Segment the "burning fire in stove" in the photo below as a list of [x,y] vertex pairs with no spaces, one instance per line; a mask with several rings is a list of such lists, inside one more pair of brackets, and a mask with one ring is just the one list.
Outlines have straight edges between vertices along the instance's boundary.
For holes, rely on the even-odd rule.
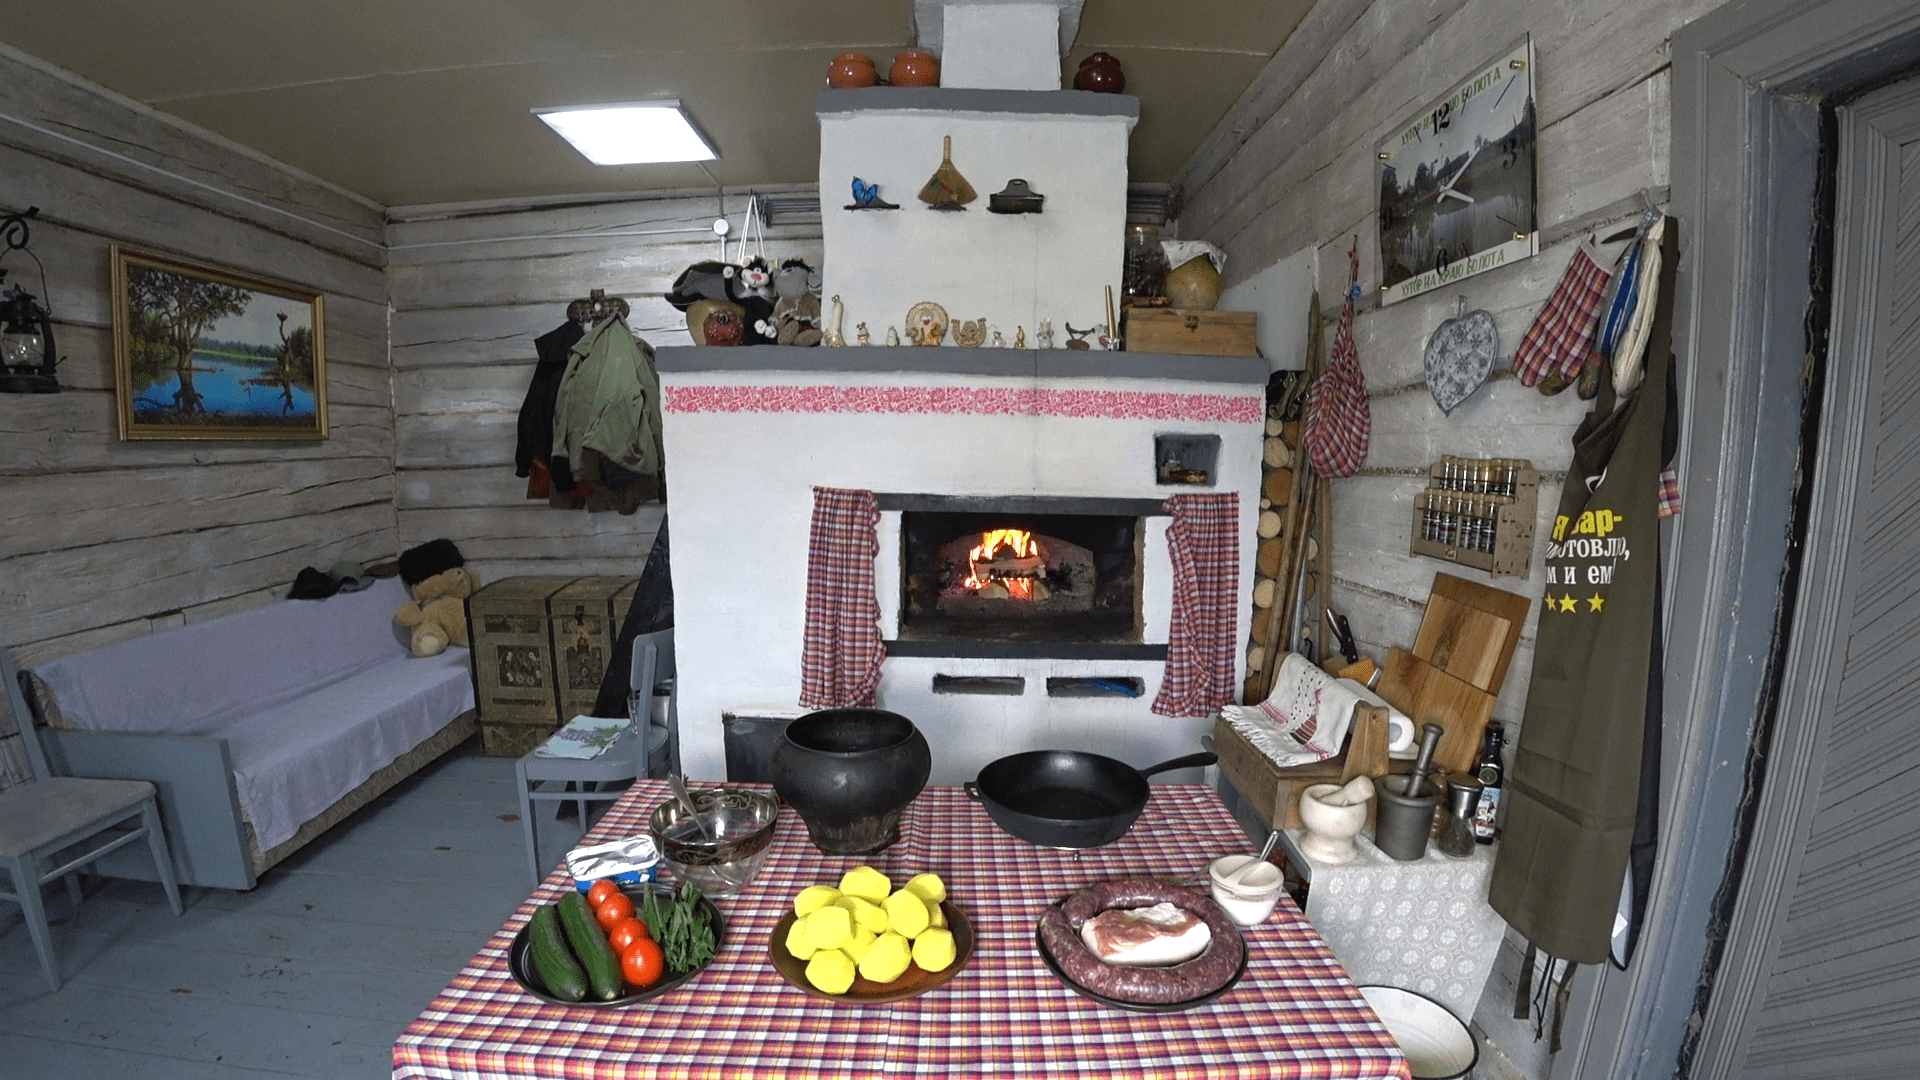
[[960,583],[963,588],[972,591],[983,599],[1010,599],[1029,602],[1044,601],[1052,594],[1042,577],[1045,573],[1045,556],[1033,534],[1025,530],[1009,529],[994,529],[981,534],[980,542],[968,551],[969,576]]

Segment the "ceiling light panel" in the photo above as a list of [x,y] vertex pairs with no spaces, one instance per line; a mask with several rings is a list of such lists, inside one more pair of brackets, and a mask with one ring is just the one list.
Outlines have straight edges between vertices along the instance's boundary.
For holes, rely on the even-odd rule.
[[718,155],[677,99],[577,107],[536,108],[531,111],[596,165],[614,165],[715,160]]

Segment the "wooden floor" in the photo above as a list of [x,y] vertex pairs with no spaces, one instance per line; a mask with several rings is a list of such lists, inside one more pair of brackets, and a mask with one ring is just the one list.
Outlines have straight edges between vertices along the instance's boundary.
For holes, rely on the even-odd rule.
[[[531,892],[510,759],[479,756],[477,738],[459,747],[270,871],[253,892],[184,889],[186,913],[175,917],[157,884],[91,879],[77,919],[61,887],[46,890],[55,946],[66,985],[49,993],[16,905],[0,903],[0,1076],[108,1080],[223,1080],[241,1077],[317,1077],[365,1080],[389,1077],[392,1041]],[[544,857],[555,862],[580,834],[577,821],[556,821],[551,806],[537,811]]]

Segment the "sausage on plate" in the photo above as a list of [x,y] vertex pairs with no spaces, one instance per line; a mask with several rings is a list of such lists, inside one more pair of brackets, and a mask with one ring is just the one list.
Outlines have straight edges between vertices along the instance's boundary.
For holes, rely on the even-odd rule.
[[[1045,910],[1040,921],[1041,943],[1067,976],[1082,987],[1114,1000],[1137,1004],[1174,1004],[1200,997],[1226,986],[1240,969],[1245,945],[1232,920],[1204,893],[1148,878],[1129,878],[1094,885]],[[1078,930],[1089,919],[1105,910],[1144,907],[1168,901],[1205,919],[1213,939],[1206,951],[1190,961],[1166,967],[1131,967],[1105,963],[1084,944]]]

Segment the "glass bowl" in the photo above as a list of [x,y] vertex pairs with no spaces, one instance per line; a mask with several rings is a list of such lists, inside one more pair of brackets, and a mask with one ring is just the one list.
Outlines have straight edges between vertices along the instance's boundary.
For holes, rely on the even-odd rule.
[[[660,854],[678,879],[691,881],[707,895],[727,896],[737,893],[747,885],[765,863],[774,834],[779,804],[772,794],[748,789],[723,787],[689,791],[700,820],[688,814],[679,799],[668,799],[651,812],[648,829]],[[704,836],[700,827],[703,821],[711,838]]]

